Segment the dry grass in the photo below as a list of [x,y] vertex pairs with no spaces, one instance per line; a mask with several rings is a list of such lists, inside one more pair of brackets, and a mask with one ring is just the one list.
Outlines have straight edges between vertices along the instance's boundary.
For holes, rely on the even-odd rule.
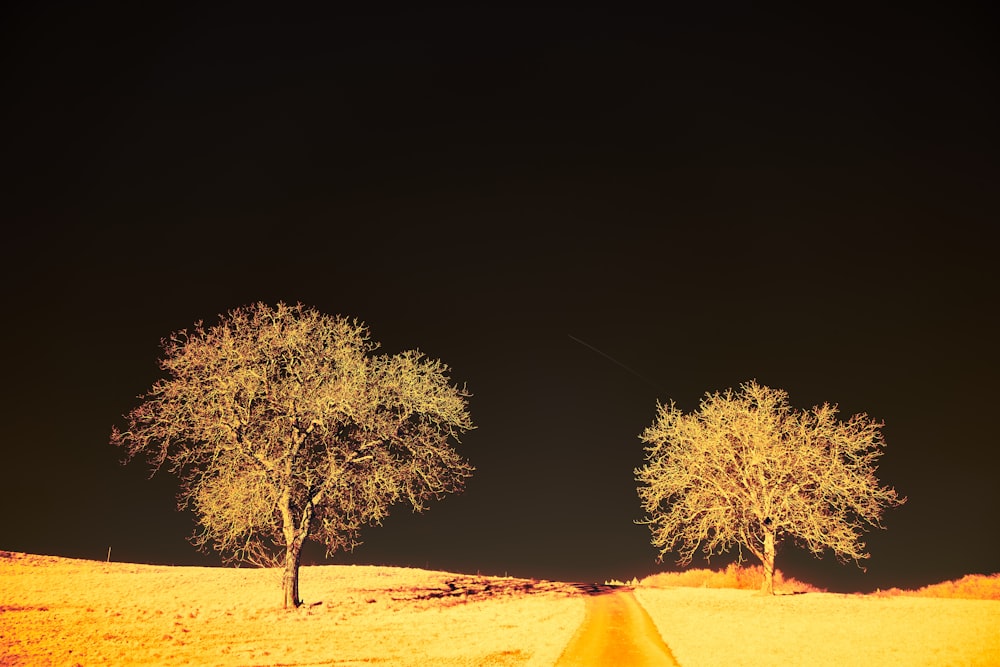
[[[674,587],[728,589],[759,591],[763,580],[763,568],[759,565],[742,566],[730,563],[726,568],[717,570],[693,568],[677,572],[664,572],[648,576],[640,581],[639,585],[655,588],[667,588]],[[894,588],[876,591],[872,596],[883,597],[908,596],[953,599],[1000,600],[1000,572],[991,575],[969,574],[957,580],[947,581],[913,590]],[[784,575],[780,570],[775,570],[774,586],[776,594],[820,593],[826,590]]]
[[871,595],[846,595],[826,593],[793,579],[776,578],[776,597],[760,594],[761,568],[731,566],[721,571],[699,570],[654,575],[641,581],[635,592],[683,667],[706,665],[909,665],[1000,665],[1000,576],[974,575],[913,591],[884,591]]
[[552,582],[477,576],[403,568],[364,566],[314,566],[301,569],[302,609],[281,610],[280,575],[272,570],[157,566],[97,562],[0,552],[0,665],[113,665],[120,667],[135,665],[405,665],[552,665],[584,618],[585,598],[574,586]]
[[882,597],[905,596],[956,599],[989,600],[1000,600],[1000,572],[990,575],[967,575],[957,580],[943,582],[923,587],[916,590],[908,590],[895,588],[877,591],[874,595]]
[[[578,587],[564,583],[373,566],[315,566],[302,568],[302,592],[307,604],[298,610],[280,610],[280,575],[270,570],[156,566],[97,562],[0,552],[0,665],[114,665],[120,667],[190,665],[553,665],[583,620],[586,604]],[[977,575],[911,592],[886,591],[871,596],[822,593],[804,583],[782,578],[778,597],[761,596],[754,568],[727,568],[721,571],[697,570],[646,577],[634,591],[667,643],[683,667],[707,665],[1000,665],[1000,600],[996,599],[999,577]],[[961,599],[973,594],[985,599]]]
[[[731,564],[724,569],[717,570],[692,568],[678,572],[664,572],[648,576],[639,582],[642,586],[658,588],[677,587],[748,590],[760,591],[764,577],[762,566],[742,566]],[[793,593],[826,592],[811,585],[786,576],[779,570],[775,570],[773,584],[776,592]]]

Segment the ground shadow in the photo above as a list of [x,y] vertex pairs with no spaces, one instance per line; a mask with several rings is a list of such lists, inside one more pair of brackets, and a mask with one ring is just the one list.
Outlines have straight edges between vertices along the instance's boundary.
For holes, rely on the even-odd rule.
[[528,579],[473,576],[455,576],[446,580],[439,586],[388,589],[391,599],[398,601],[414,601],[435,600],[458,603],[491,598],[540,594],[555,594],[570,597],[585,595],[589,596],[609,594],[619,590],[632,590],[628,587],[591,583],[564,582]]

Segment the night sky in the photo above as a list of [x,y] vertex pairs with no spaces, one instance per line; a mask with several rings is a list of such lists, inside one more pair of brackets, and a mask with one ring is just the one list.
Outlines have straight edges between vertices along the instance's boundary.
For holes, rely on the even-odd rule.
[[416,515],[401,506],[382,526],[364,530],[359,549],[324,561],[321,547],[306,552],[306,563],[367,563],[577,581],[639,577],[676,566],[673,557],[658,565],[636,493],[633,469],[643,463],[641,431],[653,422],[658,399],[694,411],[703,395],[751,380],[786,390],[802,410],[826,401],[885,422],[880,478],[910,500],[885,515],[886,530],[870,533],[868,572],[784,545],[776,563],[784,572],[834,591],[916,586],[1000,569],[997,523],[998,287],[994,233],[998,210],[997,57],[990,15],[950,4],[931,13],[762,13],[733,9],[647,14],[595,10],[413,11],[390,14],[255,10],[243,2],[214,8],[44,8],[28,3],[3,10],[3,349],[0,549],[97,559],[173,564],[219,564],[187,543],[193,517],[176,511],[177,480],[165,471],[150,479],[142,461],[125,467],[108,434],[157,378],[161,337],[253,301],[297,303],[364,321],[385,353],[417,348],[451,366],[453,381],[468,386],[474,423],[459,448],[478,469],[465,490]]

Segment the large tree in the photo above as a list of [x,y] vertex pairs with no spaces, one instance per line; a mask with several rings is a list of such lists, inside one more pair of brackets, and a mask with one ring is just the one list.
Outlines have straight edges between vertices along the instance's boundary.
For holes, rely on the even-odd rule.
[[708,557],[737,546],[741,562],[744,546],[762,562],[764,574],[763,590],[772,595],[776,545],[787,535],[819,557],[829,548],[841,561],[859,561],[869,557],[860,536],[869,526],[880,527],[884,508],[905,502],[894,489],[881,486],[876,476],[877,462],[885,445],[881,430],[884,425],[858,413],[846,421],[839,421],[837,405],[824,404],[802,412],[790,406],[787,393],[749,381],[738,390],[705,394],[696,413],[685,414],[672,402],[658,405],[655,422],[639,436],[645,445],[647,463],[635,471],[640,496],[652,534],[652,544],[660,549],[659,559],[672,550],[680,553],[679,564],[688,565],[699,546]]
[[199,525],[192,542],[203,550],[213,547],[227,559],[283,568],[284,607],[299,606],[298,579],[301,550],[306,538],[324,543],[328,554],[356,546],[360,527],[381,521],[398,501],[423,511],[426,500],[461,490],[474,468],[452,448],[464,431],[474,428],[467,410],[467,391],[449,382],[449,367],[416,351],[381,356],[365,325],[339,316],[328,316],[300,305],[257,305],[232,310],[209,329],[200,322],[163,340],[160,364],[165,374],[141,399],[141,404],[126,415],[126,428],[112,430],[111,443],[126,449],[126,462],[141,454],[149,458],[155,471],[166,465],[182,479],[178,506],[192,508]]

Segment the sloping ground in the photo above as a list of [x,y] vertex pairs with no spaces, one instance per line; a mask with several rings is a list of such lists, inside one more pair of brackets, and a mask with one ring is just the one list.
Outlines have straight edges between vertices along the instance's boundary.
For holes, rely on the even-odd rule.
[[0,665],[113,665],[120,667],[139,665],[344,665],[513,665],[552,666],[585,616],[585,596],[572,586],[552,582],[464,575],[413,569],[358,566],[318,566],[301,568],[301,593],[307,605],[295,611],[281,610],[280,574],[270,570],[153,566],[85,561],[0,552]]
[[818,593],[765,597],[754,591],[701,588],[678,588],[659,589],[641,586],[634,593],[650,615],[679,663],[685,667],[784,665],[891,666],[1000,665],[1000,601],[909,597],[888,597]]
[[[291,612],[280,609],[280,575],[269,570],[154,566],[95,562],[0,552],[0,665],[48,666],[229,665],[527,665],[548,667],[556,663],[584,621],[587,598],[577,586],[564,583],[369,566],[322,566],[302,568],[301,592],[307,605]],[[633,590],[680,666],[728,665],[1000,665],[1000,601],[818,593],[764,597],[753,591],[704,588],[656,588],[644,583]]]

